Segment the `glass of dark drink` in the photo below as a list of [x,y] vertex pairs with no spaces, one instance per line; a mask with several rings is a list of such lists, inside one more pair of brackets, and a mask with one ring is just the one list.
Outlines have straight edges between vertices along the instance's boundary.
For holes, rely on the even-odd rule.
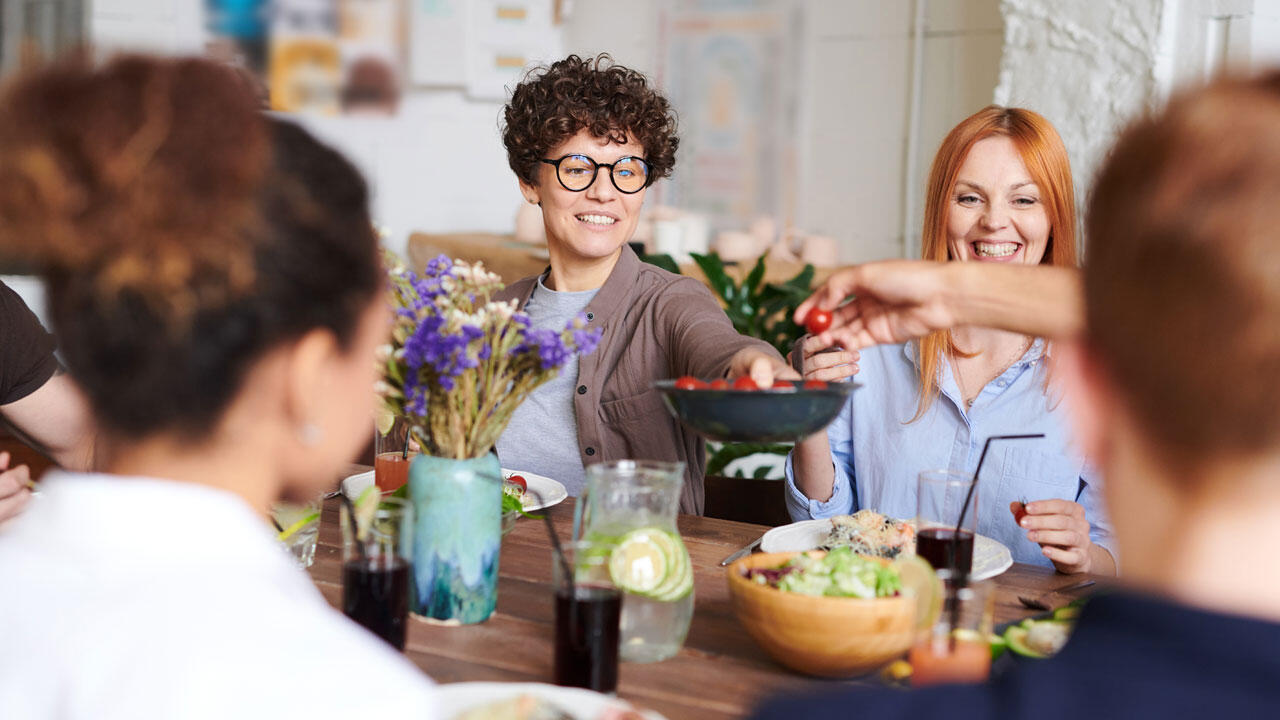
[[916,552],[936,569],[951,569],[966,575],[971,571],[974,541],[977,526],[978,490],[972,475],[952,471],[938,470],[921,472],[918,479],[916,526]]
[[565,559],[574,573],[573,583],[566,582],[559,559],[553,558],[553,586],[555,593],[555,633],[554,682],[558,685],[584,688],[609,694],[616,690],[618,675],[620,624],[622,594],[610,580],[607,566],[608,548],[587,541],[564,544]]
[[399,650],[404,649],[412,589],[411,574],[413,507],[408,501],[398,498],[375,496],[369,500],[377,506],[369,509],[356,508],[357,522],[352,521],[349,504],[343,504],[340,519],[343,537],[343,610],[346,615]]

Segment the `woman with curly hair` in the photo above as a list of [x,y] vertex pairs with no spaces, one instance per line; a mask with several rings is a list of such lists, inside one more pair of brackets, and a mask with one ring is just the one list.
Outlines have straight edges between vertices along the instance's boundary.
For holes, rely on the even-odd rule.
[[518,409],[496,448],[504,465],[558,478],[574,496],[583,489],[587,463],[624,459],[683,461],[688,469],[679,507],[683,513],[703,513],[704,442],[669,416],[652,382],[686,375],[704,378],[749,377],[765,387],[776,377],[793,373],[769,344],[737,334],[709,290],[699,282],[643,263],[627,245],[637,225],[647,188],[673,171],[678,143],[675,118],[666,99],[650,87],[643,74],[613,63],[606,54],[587,60],[574,55],[534,71],[516,88],[504,112],[504,142],[524,199],[542,208],[551,266],[541,275],[521,280],[504,290],[502,299],[517,299],[537,326],[561,328],[580,313],[587,324],[604,330],[597,352],[567,366],[555,380],[541,387]]
[[[47,279],[48,307],[71,375],[85,396],[102,444],[101,473],[51,471],[42,480],[42,497],[0,532],[0,705],[6,717],[129,718],[434,716],[434,693],[428,680],[389,645],[337,614],[279,543],[267,517],[273,502],[311,500],[328,488],[364,443],[376,373],[370,360],[389,332],[383,278],[363,180],[347,161],[292,123],[264,118],[232,72],[206,61],[125,57],[96,70],[73,64],[17,80],[0,99],[0,253],[23,257]],[[339,669],[343,681],[316,693],[302,690]]]

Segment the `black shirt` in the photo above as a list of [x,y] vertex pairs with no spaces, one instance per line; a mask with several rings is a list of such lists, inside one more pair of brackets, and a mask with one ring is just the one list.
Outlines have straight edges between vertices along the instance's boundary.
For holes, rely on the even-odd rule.
[[5,405],[23,398],[40,388],[54,375],[58,368],[58,362],[53,354],[56,344],[53,337],[45,331],[35,316],[16,293],[0,281],[0,405]]
[[801,697],[780,697],[764,703],[754,716],[757,720],[808,718],[864,718],[869,720],[942,718],[946,720],[1033,718],[1037,720],[1104,718],[1184,718],[1235,720],[1280,716],[1280,624],[1194,609],[1165,600],[1131,593],[1118,593],[1096,597],[1087,605],[1069,642],[1055,658],[1041,661],[1023,660],[985,686],[945,686],[905,692],[883,688],[824,690]]

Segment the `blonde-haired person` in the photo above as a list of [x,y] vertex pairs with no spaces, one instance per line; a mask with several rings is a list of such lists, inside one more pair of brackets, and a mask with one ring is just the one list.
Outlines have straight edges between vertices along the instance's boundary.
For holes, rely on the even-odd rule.
[[[328,488],[365,442],[373,400],[373,353],[389,332],[382,273],[363,180],[348,162],[292,123],[262,117],[234,74],[207,61],[128,57],[95,70],[71,63],[20,79],[0,97],[0,252],[25,256],[45,277],[49,312],[69,369],[105,442],[100,473],[54,471],[44,477],[41,497],[0,532],[0,709],[12,718],[435,717],[434,694],[429,680],[391,647],[337,613],[278,543],[266,517],[274,501],[312,499]],[[319,691],[316,681],[339,677]]]
[[[793,519],[822,518],[868,508],[898,517],[912,517],[916,510],[916,477],[922,469],[948,469],[974,473],[986,438],[997,435],[1044,433],[1046,438],[999,446],[987,457],[979,483],[978,532],[1009,546],[1016,561],[1054,566],[1062,572],[1114,572],[1109,526],[1100,499],[1098,483],[1071,440],[1064,413],[1048,379],[1049,344],[1040,336],[975,326],[961,326],[932,332],[911,343],[822,354],[820,338],[806,340],[806,377],[833,379],[857,371],[860,386],[831,427],[797,444],[787,463],[787,506]],[[989,106],[961,122],[944,138],[930,171],[922,237],[923,259],[936,261],[1077,267],[1074,195],[1068,158],[1060,138],[1048,120],[1029,110]],[[1029,500],[1021,528],[1015,523],[1010,504]]]

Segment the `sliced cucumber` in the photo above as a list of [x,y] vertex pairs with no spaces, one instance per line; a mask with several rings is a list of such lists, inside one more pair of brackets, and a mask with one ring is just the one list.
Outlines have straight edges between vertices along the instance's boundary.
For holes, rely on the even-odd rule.
[[659,601],[670,602],[682,599],[692,590],[693,585],[691,564],[690,559],[681,539],[676,535],[668,533],[668,538],[672,541],[673,547],[672,555],[673,561],[671,570],[666,581],[652,592],[651,597]]
[[1073,621],[1078,618],[1081,608],[1075,605],[1068,605],[1055,610],[1053,614],[1053,619],[1060,621]]
[[649,596],[670,577],[672,569],[674,548],[666,532],[653,528],[643,528],[629,532],[623,536],[610,555],[609,569],[613,581],[622,591]]
[[1004,636],[1008,649],[1016,654],[1032,658],[1041,659],[1049,657],[1032,649],[1026,645],[1026,637],[1029,629],[1019,625],[1009,627],[1006,631]]
[[1055,619],[1041,620],[1026,619],[1019,625],[1009,627],[1006,631],[1004,637],[1010,650],[1026,657],[1041,659],[1051,656],[1056,651],[1047,653],[1035,648],[1029,641],[1029,636],[1034,632],[1042,633],[1036,644],[1043,647],[1045,638],[1043,632],[1050,631],[1059,642],[1064,642],[1071,629],[1071,623]]

